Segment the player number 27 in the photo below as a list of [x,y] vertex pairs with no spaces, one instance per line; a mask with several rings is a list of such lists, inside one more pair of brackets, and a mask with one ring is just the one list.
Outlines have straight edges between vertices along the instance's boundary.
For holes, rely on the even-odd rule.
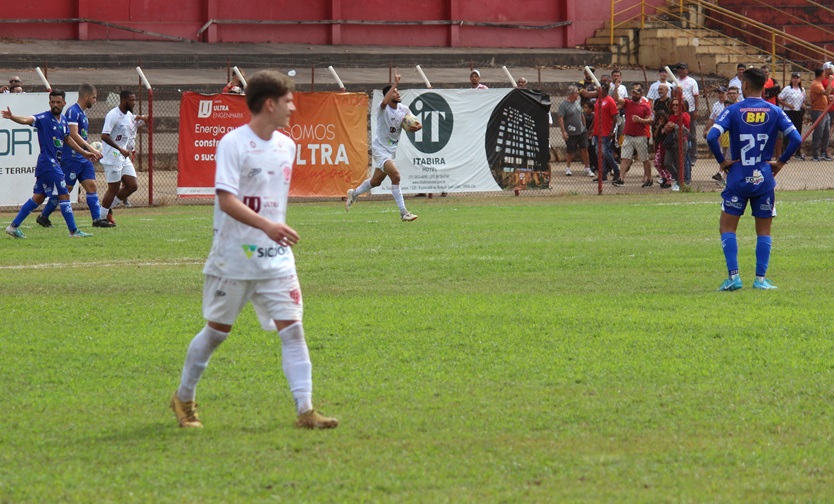
[[[741,150],[740,148],[741,161],[744,166],[752,166],[761,162],[762,154],[770,135],[761,133],[756,135],[748,134],[741,134],[740,136]],[[757,149],[750,153],[756,146],[757,139],[759,143]]]

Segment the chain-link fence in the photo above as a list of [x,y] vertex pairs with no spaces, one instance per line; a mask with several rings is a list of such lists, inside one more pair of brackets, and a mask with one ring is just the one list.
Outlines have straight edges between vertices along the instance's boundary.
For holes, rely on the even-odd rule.
[[[183,91],[219,93],[231,75],[231,66],[238,62],[230,62],[226,67],[188,70],[144,69],[153,88],[153,183],[151,191],[149,172],[148,129],[142,127],[137,138],[136,167],[140,189],[128,199],[131,205],[208,204],[210,199],[177,198],[177,158],[180,98]],[[550,171],[538,178],[539,187],[534,188],[523,183],[499,193],[449,193],[450,197],[509,195],[532,196],[554,196],[568,194],[598,194],[598,185],[586,173],[581,158],[576,154],[567,175],[566,146],[555,115],[558,106],[565,98],[567,87],[575,83],[568,80],[549,81],[536,78],[535,69],[528,69],[529,86],[550,95],[554,123],[550,130]],[[52,69],[48,75],[53,88],[73,90],[82,82],[94,82],[98,90],[98,103],[88,111],[91,140],[98,140],[106,113],[119,104],[118,93],[125,88],[137,92],[136,114],[146,114],[148,110],[148,93],[141,84],[137,73],[129,69],[114,69]],[[702,91],[695,131],[698,147],[697,161],[692,166],[691,191],[717,191],[722,188],[713,177],[719,169],[706,146],[704,134],[715,95],[710,91],[719,81],[714,79],[705,81],[710,90]],[[778,176],[779,188],[785,190],[827,189],[834,187],[834,163],[810,161],[810,137],[804,145],[807,161],[792,161]],[[391,68],[340,69],[348,91],[370,93],[384,85],[395,69]],[[298,73],[297,82],[300,91],[335,91],[336,87],[324,65],[302,68],[294,66]],[[662,191],[657,184],[646,188],[642,187],[643,164],[635,160],[624,179],[624,187],[613,187],[611,177],[603,186],[602,193],[658,193]],[[441,75],[432,85],[436,89],[465,87],[470,65],[462,64],[456,68],[435,69],[423,68],[430,77]],[[484,79],[493,87],[509,87],[498,68],[481,69],[483,75],[493,71],[494,81]],[[424,87],[418,75],[403,73],[403,87]],[[101,168],[97,167],[99,192],[103,192],[106,185]],[[249,61],[246,70],[250,72],[258,68],[255,61]],[[29,91],[44,91],[42,87],[30,86]],[[455,83],[441,76],[455,75]],[[809,128],[809,114],[805,115],[805,128]],[[83,198],[79,198],[79,205],[84,207]],[[657,172],[653,166],[651,175],[656,176]]]

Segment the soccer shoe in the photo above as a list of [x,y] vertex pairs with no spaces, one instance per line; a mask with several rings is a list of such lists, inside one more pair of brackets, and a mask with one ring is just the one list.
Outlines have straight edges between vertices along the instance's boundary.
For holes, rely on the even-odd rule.
[[349,212],[352,205],[354,201],[354,189],[351,189],[347,190],[347,196],[345,202],[345,206],[346,212]]
[[754,282],[753,287],[754,289],[769,290],[778,289],[778,287],[770,283],[770,281],[766,278],[760,281],[757,278]]
[[401,220],[405,222],[415,221],[418,217],[418,216],[409,212],[404,213],[406,214],[401,215]]
[[612,181],[612,185],[616,187],[623,187],[624,185],[624,181],[621,179],[615,179]]
[[116,227],[115,223],[108,222],[106,219],[102,218],[100,219],[94,220],[92,223],[93,227],[109,228]]
[[10,225],[6,227],[5,232],[11,236],[15,238],[25,238],[24,234],[18,228]]
[[719,288],[718,291],[732,291],[740,289],[744,286],[739,276],[734,278],[729,278],[725,280]]
[[719,183],[723,181],[723,177],[721,173],[719,172],[715,174],[711,177],[711,178],[717,182],[719,182]]
[[593,172],[590,168],[591,167],[586,167],[585,170],[586,175],[589,177],[593,177],[595,176]]
[[74,232],[75,233],[70,233],[69,237],[74,238],[86,238],[94,236],[92,235],[94,234],[86,233],[84,232],[79,229]]
[[571,172],[570,168],[566,168],[565,175],[568,176],[572,176],[572,172]]
[[39,214],[36,219],[36,223],[45,228],[52,228],[53,226],[49,218],[43,215],[44,214]]
[[112,210],[109,210],[106,216],[106,221],[114,225],[116,225]]
[[197,409],[197,404],[193,401],[180,401],[175,392],[172,396],[170,403],[170,407],[175,414],[180,427],[185,428],[201,428],[204,426],[198,418]]
[[127,198],[126,197],[123,201],[123,206],[126,208],[132,208],[132,204],[129,202]]
[[676,182],[675,182],[672,184],[671,191],[675,192],[679,192],[680,191],[680,187],[678,183]]
[[339,423],[338,419],[323,416],[313,409],[299,415],[296,421],[296,426],[300,428],[313,429],[327,429],[336,428]]

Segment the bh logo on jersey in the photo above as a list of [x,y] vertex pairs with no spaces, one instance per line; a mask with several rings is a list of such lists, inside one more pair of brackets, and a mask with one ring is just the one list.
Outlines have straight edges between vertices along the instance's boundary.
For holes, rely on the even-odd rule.
[[198,113],[198,118],[206,118],[211,117],[213,104],[212,100],[200,100],[199,104]]
[[450,106],[443,97],[436,93],[429,92],[419,95],[409,106],[410,111],[423,124],[423,129],[416,132],[405,131],[411,142],[419,151],[428,154],[433,154],[444,148],[450,140],[454,125],[454,116]]
[[765,181],[761,171],[757,169],[754,169],[752,175],[753,176],[745,177],[745,182],[755,185],[758,185]]
[[742,116],[744,122],[749,125],[760,125],[767,122],[769,116],[770,110],[769,108],[746,108],[741,110]]

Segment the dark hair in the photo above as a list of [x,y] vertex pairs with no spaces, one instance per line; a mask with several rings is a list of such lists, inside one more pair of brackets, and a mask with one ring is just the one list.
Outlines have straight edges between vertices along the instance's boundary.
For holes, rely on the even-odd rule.
[[65,93],[63,90],[53,89],[54,90],[50,91],[49,96],[50,98],[54,96],[59,96],[65,99]]
[[767,79],[763,70],[755,68],[747,68],[742,75],[743,81],[748,83],[752,95],[758,94],[757,91],[761,92]]
[[123,100],[128,99],[131,95],[135,95],[136,94],[132,91],[127,89],[125,89],[120,92],[120,100]]
[[390,90],[392,86],[389,84],[390,85],[386,85],[382,90],[382,92],[383,96],[387,95],[388,91]]
[[740,63],[737,65],[737,69],[746,69],[746,66],[742,63]]
[[293,80],[278,71],[270,70],[261,70],[254,73],[248,81],[246,88],[246,100],[247,106],[252,113],[260,113],[267,99],[272,99],[276,100],[286,95],[295,91],[295,84]]
[[818,67],[814,70],[815,78],[818,77],[820,77],[823,73],[823,69]]
[[87,83],[83,83],[78,87],[78,92],[79,96],[87,96],[91,95],[96,92],[96,88],[92,85]]

